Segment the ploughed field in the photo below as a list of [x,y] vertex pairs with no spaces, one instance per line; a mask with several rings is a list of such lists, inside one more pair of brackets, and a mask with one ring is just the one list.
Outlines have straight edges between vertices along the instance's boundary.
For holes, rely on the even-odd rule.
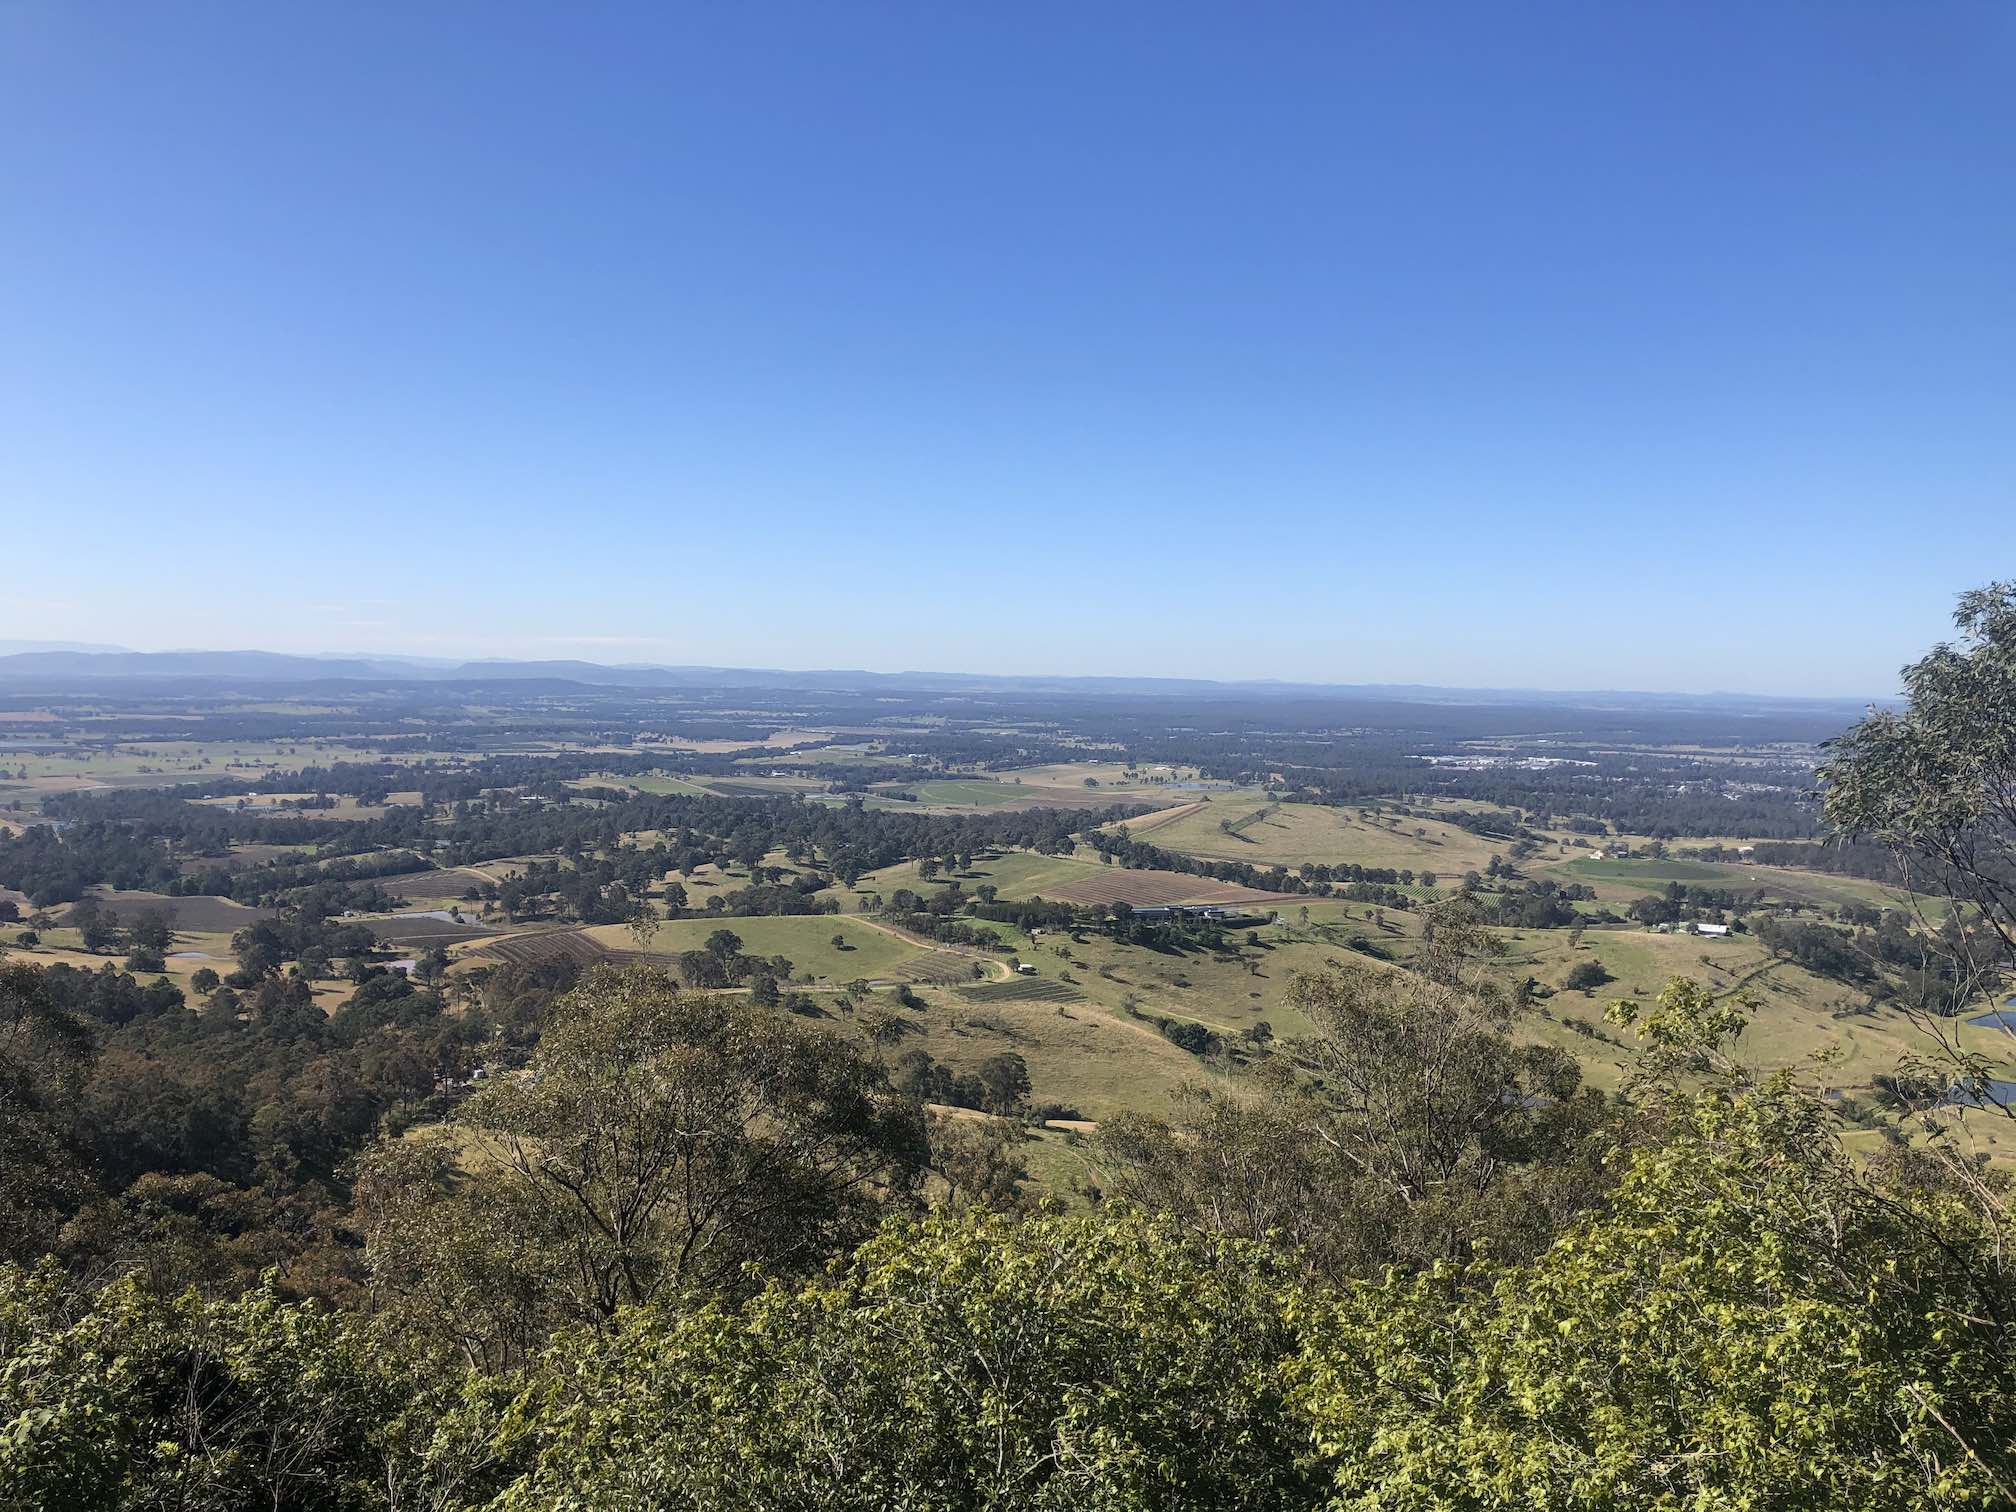
[[[175,931],[228,934],[263,919],[277,917],[274,910],[243,905],[227,898],[205,895],[180,896],[140,891],[119,891],[107,888],[92,889],[92,897],[104,908],[116,913],[123,924],[130,924],[145,914],[157,912],[165,916]],[[59,916],[59,922],[68,923],[70,910]]]
[[462,921],[432,917],[424,914],[362,920],[378,939],[388,944],[404,946],[441,946],[494,937],[498,930],[465,917]]
[[1011,1002],[1084,1002],[1084,995],[1068,984],[1038,976],[1018,975],[1009,979],[982,983],[959,988],[958,995],[968,1001],[984,1003]]
[[417,900],[462,900],[471,888],[479,886],[484,878],[469,869],[455,868],[377,879],[382,890],[396,897]]
[[556,959],[568,959],[585,968],[600,964],[615,964],[619,954],[588,935],[584,928],[559,928],[532,930],[491,941],[464,953],[461,959],[481,963],[507,963],[520,966],[532,966]]
[[510,875],[522,871],[529,861],[555,859],[543,856],[517,856],[503,858],[474,865],[405,873],[374,880],[382,890],[394,896],[412,900],[463,900],[472,888],[501,881]]

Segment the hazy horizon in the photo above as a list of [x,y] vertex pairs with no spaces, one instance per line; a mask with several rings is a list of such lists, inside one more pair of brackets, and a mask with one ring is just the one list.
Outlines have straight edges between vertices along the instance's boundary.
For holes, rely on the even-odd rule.
[[[916,674],[1024,678],[1186,679],[1211,682],[1438,688],[1463,691],[1672,694],[1680,697],[1713,694],[1850,701],[1895,698],[1905,657],[1886,673],[1857,682],[1825,676],[1808,685],[1739,676],[1686,682],[1604,680],[1556,681],[1529,673],[1496,679],[1408,673],[1382,655],[1388,649],[1374,644],[1360,656],[1346,650],[1333,667],[1292,674],[1266,668],[1282,658],[1261,654],[1250,672],[1219,664],[1217,671],[1145,656],[1140,663],[1079,655],[1058,666],[1034,658],[961,660],[823,659],[809,655],[764,657],[715,643],[706,649],[647,637],[553,637],[509,642],[520,649],[443,636],[439,648],[419,649],[412,638],[391,637],[379,644],[354,644],[333,650],[302,637],[195,642],[160,636],[110,642],[27,634],[30,626],[0,611],[1,655],[59,649],[87,654],[266,653],[322,659],[379,659],[450,664],[486,661],[581,661],[613,668],[689,667],[734,670],[796,672],[855,671],[878,675]],[[1920,640],[1945,640],[1953,634],[1949,618],[1935,616]]]
[[1118,670],[1067,672],[1028,666],[991,670],[954,666],[869,667],[835,664],[770,665],[743,661],[713,662],[682,660],[620,661],[598,656],[514,656],[487,652],[442,656],[395,651],[275,651],[272,647],[168,645],[155,647],[0,639],[0,657],[48,652],[90,655],[217,656],[273,654],[328,661],[370,661],[413,664],[418,669],[451,669],[467,665],[581,662],[613,671],[698,671],[776,675],[948,678],[966,677],[1020,681],[1196,682],[1238,686],[1354,690],[1417,690],[1440,693],[1578,697],[1605,696],[1709,699],[1719,697],[1836,703],[1881,702],[1897,699],[1897,689],[1836,694],[1810,693],[1781,688],[1757,691],[1720,687],[1557,687],[1534,684],[1459,684],[1360,678],[1307,679],[1264,676],[1224,677]]

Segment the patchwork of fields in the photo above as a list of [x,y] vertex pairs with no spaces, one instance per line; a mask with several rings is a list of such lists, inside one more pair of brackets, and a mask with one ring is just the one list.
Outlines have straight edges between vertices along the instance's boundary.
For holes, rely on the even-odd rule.
[[[645,949],[627,926],[515,926],[464,902],[470,890],[556,856],[526,856],[381,878],[376,884],[412,910],[365,921],[400,954],[446,944],[457,973],[486,964],[565,958],[581,964],[672,964],[721,928],[739,935],[746,955],[790,960],[793,986],[811,992],[834,1033],[863,1032],[842,985],[877,983],[886,1008],[898,983],[913,989],[905,1041],[967,1071],[1005,1050],[1024,1056],[1041,1097],[1075,1104],[1095,1120],[1125,1109],[1160,1109],[1183,1082],[1237,1076],[1227,1059],[1200,1060],[1163,1031],[1196,1024],[1237,1045],[1249,1036],[1291,1038],[1311,1029],[1290,1000],[1302,972],[1394,970],[1411,956],[1421,922],[1416,912],[1251,889],[1178,872],[1102,865],[1084,845],[1076,853],[984,852],[955,877],[909,861],[827,889],[841,914],[776,918],[699,917],[661,923]],[[1421,813],[1277,801],[1262,790],[1204,784],[1187,768],[1127,770],[1116,762],[1086,759],[995,772],[926,770],[870,788],[869,807],[957,815],[1042,806],[1081,811],[1129,801],[1154,809],[1115,828],[1178,855],[1292,870],[1307,863],[1435,873],[1440,893],[1511,848],[1510,836],[1480,835],[1431,815],[1450,806],[1432,803]],[[1566,931],[1503,931],[1502,977],[1557,989],[1574,965],[1595,960],[1613,979],[1592,993],[1545,992],[1519,1033],[1573,1051],[1597,1086],[1618,1086],[1635,1054],[1629,1035],[1602,1022],[1607,1001],[1648,997],[1676,974],[1755,996],[1761,1007],[1740,1048],[1761,1067],[1832,1053],[1823,1078],[1854,1096],[1918,1044],[1901,1013],[1867,1007],[1864,994],[1771,958],[1752,936],[1710,940],[1595,927],[1572,945]],[[1209,903],[1248,907],[1277,920],[1233,931],[1221,953],[1121,945],[1100,933],[1027,935],[1007,924],[968,921],[1001,941],[1001,954],[943,948],[862,916],[877,895],[932,893],[955,879],[969,893],[989,885],[1002,897],[1087,905]],[[1676,883],[1827,906],[1897,901],[1878,885],[1819,873],[1671,858],[1591,859],[1585,844],[1557,835],[1546,851],[1519,863],[1528,877],[1586,884],[1613,910]],[[23,791],[161,784],[181,776],[258,775],[358,755],[335,743],[227,747],[157,744],[77,759],[40,755],[0,776]],[[818,735],[799,729],[759,745],[735,740],[676,742],[667,753],[744,754],[734,774],[667,771],[573,777],[572,787],[655,795],[806,796],[845,803],[816,770],[780,771],[788,747]],[[231,933],[268,913],[218,898],[106,893],[103,900],[124,918],[159,908],[178,931],[168,975],[184,985],[204,965],[229,972]],[[746,883],[748,870],[697,862],[679,880],[694,906]],[[86,954],[60,919],[31,957],[97,970],[117,958]],[[2007,1065],[2012,1042],[1992,1029],[1966,1028],[1962,1040]],[[816,752],[821,764],[881,760],[877,740]],[[279,860],[285,848],[240,842],[225,865]],[[386,811],[346,799],[306,817],[367,819]],[[349,988],[323,982],[316,996],[333,1008]],[[270,794],[246,806],[273,810],[288,794]],[[1010,950],[1036,972],[1007,974]],[[662,836],[639,830],[626,843],[649,844]],[[423,916],[460,907],[463,920]]]

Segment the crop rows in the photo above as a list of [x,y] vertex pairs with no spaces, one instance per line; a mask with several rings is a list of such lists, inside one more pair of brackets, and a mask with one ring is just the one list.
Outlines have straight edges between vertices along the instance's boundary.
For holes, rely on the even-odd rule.
[[955,989],[960,996],[970,1001],[991,1003],[1015,1001],[1084,1002],[1082,995],[1069,985],[1045,978],[1019,976],[1009,980],[979,984]]

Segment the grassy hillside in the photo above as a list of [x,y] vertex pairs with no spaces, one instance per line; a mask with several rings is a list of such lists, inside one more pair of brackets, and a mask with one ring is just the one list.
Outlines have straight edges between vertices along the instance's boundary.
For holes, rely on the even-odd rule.
[[983,884],[993,884],[1004,899],[1024,899],[1035,896],[1057,897],[1059,888],[1108,870],[1096,862],[1069,856],[1046,856],[1031,852],[1011,851],[977,857],[972,867],[953,876],[942,873],[929,882],[921,876],[916,862],[907,862],[862,876],[851,893],[842,886],[828,890],[842,899],[843,910],[854,911],[873,893],[888,895],[901,888],[924,893],[943,887],[948,880],[956,880],[969,892]]
[[1664,892],[1670,883],[1747,893],[1763,892],[1767,898],[1791,900],[1825,908],[1861,903],[1881,908],[1904,906],[1909,895],[1870,880],[1769,866],[1703,862],[1673,858],[1590,859],[1587,855],[1568,860],[1528,863],[1526,869],[1536,876],[1590,884],[1601,900],[1626,904],[1645,894]]
[[857,910],[876,892],[886,896],[900,887],[925,894],[955,880],[970,893],[982,885],[993,885],[1004,900],[1042,899],[1091,905],[1123,900],[1139,906],[1186,902],[1242,903],[1267,911],[1285,904],[1287,897],[1187,873],[1109,865],[1081,856],[1047,856],[1026,852],[1008,852],[977,858],[971,868],[955,874],[940,873],[930,881],[923,880],[915,863],[906,863],[864,876],[851,891],[836,887],[827,891],[841,899],[843,910]]
[[[702,949],[710,933],[725,928],[741,937],[745,954],[764,957],[785,956],[793,962],[795,973],[833,984],[864,978],[895,977],[906,965],[930,952],[861,921],[823,915],[769,918],[695,919],[661,923],[649,947],[654,955],[670,957],[685,951]],[[615,951],[636,949],[636,938],[626,925],[606,925],[583,931],[592,939]],[[829,942],[836,933],[844,936],[845,948],[837,949]]]
[[1130,832],[1163,849],[1208,859],[1243,862],[1251,865],[1351,864],[1400,870],[1431,870],[1451,880],[1487,864],[1492,853],[1506,850],[1506,842],[1490,840],[1438,820],[1390,816],[1362,819],[1355,809],[1316,804],[1274,803],[1246,794],[1212,794],[1201,797],[1189,811],[1158,823],[1153,815]]
[[[1223,1078],[1228,1073],[1175,1047],[1154,1020],[1192,1021],[1233,1040],[1266,1026],[1278,1038],[1307,1033],[1310,1026],[1287,1000],[1294,977],[1303,972],[1393,970],[1412,955],[1419,917],[1332,901],[1291,902],[1279,923],[1229,932],[1229,953],[1159,951],[1093,934],[1044,933],[1037,939],[994,925],[1046,988],[1045,996],[1022,1001],[992,993],[928,987],[915,1041],[939,1058],[969,1070],[989,1055],[1012,1049],[1028,1060],[1039,1099],[1071,1102],[1094,1120],[1128,1109],[1156,1110],[1184,1080]],[[1810,1063],[1817,1079],[1852,1096],[1867,1096],[1873,1077],[1926,1046],[1909,1020],[1896,1009],[1861,1010],[1862,994],[1772,958],[1752,937],[1694,938],[1630,929],[1595,929],[1572,948],[1566,931],[1497,931],[1508,952],[1493,968],[1510,985],[1530,976],[1553,988],[1582,960],[1598,960],[1614,979],[1590,994],[1557,990],[1521,1022],[1520,1037],[1561,1046],[1580,1059],[1592,1086],[1615,1088],[1636,1055],[1634,1035],[1603,1022],[1606,1006],[1621,997],[1648,1000],[1675,976],[1691,976],[1722,992],[1747,991],[1760,1005],[1738,1055],[1759,1070]],[[1964,1042],[2006,1065],[2016,1065],[2016,1040],[1988,1029],[1963,1029]],[[1392,963],[1362,953],[1366,943]]]

